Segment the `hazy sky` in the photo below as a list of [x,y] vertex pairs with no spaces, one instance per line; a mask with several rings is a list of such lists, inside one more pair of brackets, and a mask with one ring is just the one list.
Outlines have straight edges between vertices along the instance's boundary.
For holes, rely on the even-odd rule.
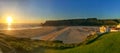
[[36,22],[40,20],[58,19],[62,19],[83,18],[91,17],[106,18],[120,18],[120,0],[0,0],[0,17],[4,19],[7,16],[12,16],[14,19],[19,20],[32,20],[30,21],[36,20]]

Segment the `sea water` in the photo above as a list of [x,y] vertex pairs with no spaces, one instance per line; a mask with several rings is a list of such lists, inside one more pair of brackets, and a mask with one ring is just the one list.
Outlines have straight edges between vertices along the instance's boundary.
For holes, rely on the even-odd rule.
[[41,28],[43,27],[39,24],[34,23],[36,24],[24,24],[18,23],[20,24],[13,24],[9,26],[10,25],[4,24],[0,24],[0,30],[19,30],[30,29],[34,29]]

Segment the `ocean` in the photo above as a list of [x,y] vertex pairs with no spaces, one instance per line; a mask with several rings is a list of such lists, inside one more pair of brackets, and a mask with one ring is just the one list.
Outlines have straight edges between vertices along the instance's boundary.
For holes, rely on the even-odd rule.
[[34,23],[36,24],[29,24],[17,23],[18,24],[13,24],[9,26],[10,25],[4,24],[0,24],[0,30],[20,30],[29,29],[34,29],[43,27],[39,24]]

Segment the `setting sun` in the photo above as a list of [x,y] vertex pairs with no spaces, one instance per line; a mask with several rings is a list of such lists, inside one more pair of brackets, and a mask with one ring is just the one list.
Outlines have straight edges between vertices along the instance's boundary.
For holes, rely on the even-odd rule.
[[11,24],[13,20],[11,16],[8,16],[6,20],[9,26],[10,24],[11,26]]

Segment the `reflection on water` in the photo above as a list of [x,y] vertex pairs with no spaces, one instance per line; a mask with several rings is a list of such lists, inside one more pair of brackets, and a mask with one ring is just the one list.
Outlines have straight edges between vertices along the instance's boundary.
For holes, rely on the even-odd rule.
[[0,24],[0,30],[9,30],[7,31],[11,30],[9,31],[14,30],[19,30],[32,29],[36,29],[41,28],[43,27],[38,24],[18,24],[20,23],[16,24],[11,24],[10,26],[7,22],[7,24]]
[[12,30],[11,25],[8,24],[8,26],[7,30]]
[[8,27],[7,31],[8,30],[12,30],[12,29]]

